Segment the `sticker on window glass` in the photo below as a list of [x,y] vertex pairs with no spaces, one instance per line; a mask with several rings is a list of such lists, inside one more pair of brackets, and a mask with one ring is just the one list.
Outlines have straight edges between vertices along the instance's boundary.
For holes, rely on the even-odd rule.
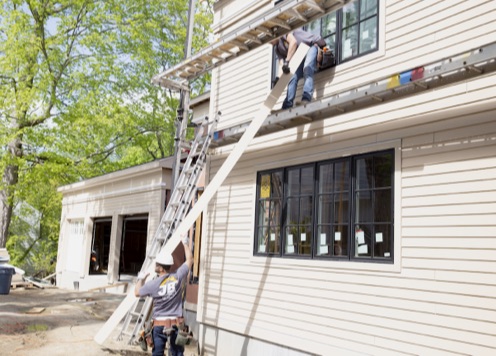
[[269,198],[270,196],[270,175],[263,175],[261,179],[261,184],[260,198]]
[[328,246],[326,245],[323,245],[319,246],[319,253],[320,255],[327,254],[328,254]]
[[273,233],[271,233],[270,238],[271,241],[275,241],[276,239],[276,235]]
[[326,235],[325,233],[321,233],[320,238],[320,245],[326,245]]
[[288,245],[286,248],[286,252],[289,254],[293,254],[295,252],[294,245]]
[[287,245],[294,245],[293,239],[293,235],[291,234],[289,234],[287,238]]
[[341,241],[341,232],[337,231],[339,232],[335,232],[335,238],[334,236],[335,241]]
[[376,233],[375,235],[376,243],[382,243],[383,241],[383,233],[379,232],[381,233]]
[[358,244],[363,244],[365,243],[365,239],[364,232],[363,230],[357,230],[356,233],[356,237]]
[[266,246],[264,245],[259,245],[258,253],[259,252],[264,253],[266,249]]
[[302,243],[304,241],[306,241],[306,233],[302,233],[301,235],[301,239]]
[[365,245],[358,246],[358,254],[368,254],[368,245],[365,244]]
[[390,252],[385,252],[384,255],[384,257],[390,257]]

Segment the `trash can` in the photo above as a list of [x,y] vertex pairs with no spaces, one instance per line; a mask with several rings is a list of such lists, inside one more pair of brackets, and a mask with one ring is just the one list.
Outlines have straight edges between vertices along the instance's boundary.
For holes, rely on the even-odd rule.
[[15,269],[12,267],[4,266],[0,265],[0,294],[9,294],[12,279],[12,275],[15,274]]

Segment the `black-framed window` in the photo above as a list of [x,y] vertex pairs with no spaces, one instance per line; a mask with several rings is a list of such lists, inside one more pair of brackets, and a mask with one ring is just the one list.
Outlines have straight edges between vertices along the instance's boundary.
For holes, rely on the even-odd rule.
[[[356,0],[347,4],[342,8],[308,24],[305,29],[310,32],[321,36],[326,42],[328,48],[333,51],[336,61],[336,65],[357,58],[361,56],[378,50],[379,8],[379,0]],[[272,76],[273,80],[277,75],[277,58],[274,51]]]
[[394,149],[343,158],[261,172],[257,175],[257,202],[255,228],[255,244],[254,254],[281,257],[386,262],[393,262],[394,230]]

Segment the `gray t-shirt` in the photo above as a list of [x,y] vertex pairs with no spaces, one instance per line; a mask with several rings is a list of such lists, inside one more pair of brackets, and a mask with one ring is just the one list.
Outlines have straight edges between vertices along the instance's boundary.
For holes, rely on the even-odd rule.
[[[298,47],[302,42],[309,46],[311,46],[322,38],[317,35],[310,33],[300,29],[296,29],[292,33],[296,40]],[[280,59],[286,59],[288,52],[287,39],[287,35],[282,35],[284,36],[280,37],[275,49],[277,57]]]
[[176,272],[163,275],[158,277],[153,280],[146,283],[139,291],[140,296],[151,296],[153,299],[153,311],[152,318],[163,317],[182,317],[182,287],[184,279],[187,277],[189,270],[188,265],[185,263],[178,268]]

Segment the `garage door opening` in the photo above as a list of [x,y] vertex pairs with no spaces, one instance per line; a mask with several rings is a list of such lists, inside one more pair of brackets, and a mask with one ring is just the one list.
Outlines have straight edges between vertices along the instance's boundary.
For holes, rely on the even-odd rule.
[[123,231],[122,235],[119,274],[119,279],[122,274],[131,275],[137,275],[141,268],[146,256],[147,235],[148,221],[148,215],[141,215],[139,216],[125,217],[123,223]]

